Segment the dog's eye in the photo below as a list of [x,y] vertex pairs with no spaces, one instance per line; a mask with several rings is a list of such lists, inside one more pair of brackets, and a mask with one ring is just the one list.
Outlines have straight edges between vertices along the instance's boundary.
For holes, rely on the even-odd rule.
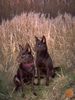
[[41,47],[41,44],[38,44],[39,47]]
[[23,52],[22,55],[25,55],[27,53]]

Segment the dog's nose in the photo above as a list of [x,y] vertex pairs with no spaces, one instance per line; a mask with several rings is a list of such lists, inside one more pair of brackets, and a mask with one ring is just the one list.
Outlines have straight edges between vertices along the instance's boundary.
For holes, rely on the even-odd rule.
[[41,47],[40,43],[38,46]]

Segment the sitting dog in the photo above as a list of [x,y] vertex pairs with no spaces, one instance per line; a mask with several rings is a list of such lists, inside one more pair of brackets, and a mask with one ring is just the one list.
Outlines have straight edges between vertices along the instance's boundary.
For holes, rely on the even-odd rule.
[[35,46],[36,54],[36,64],[37,70],[38,80],[38,84],[37,82],[38,86],[40,83],[40,79],[41,75],[45,75],[46,77],[46,85],[49,85],[49,77],[54,77],[55,75],[55,71],[53,67],[53,63],[51,58],[48,52],[46,41],[46,39],[44,35],[41,39],[41,40],[36,37],[35,36],[36,42]]
[[16,88],[15,87],[16,92],[21,86],[22,90],[23,92],[23,89],[24,83],[28,83],[26,84],[32,83],[33,94],[34,92],[34,83],[35,71],[34,60],[31,50],[30,45],[27,43],[24,49],[21,45],[20,48],[20,53],[21,51],[20,56],[21,60],[19,66],[19,67],[15,76],[14,77],[14,81]]

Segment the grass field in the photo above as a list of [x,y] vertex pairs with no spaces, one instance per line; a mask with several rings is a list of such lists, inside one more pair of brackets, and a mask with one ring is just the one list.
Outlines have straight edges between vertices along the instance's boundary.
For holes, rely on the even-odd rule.
[[[75,87],[74,82],[75,84],[75,73],[74,69],[75,61],[75,17],[71,17],[71,15],[65,13],[65,15],[59,15],[54,19],[49,19],[48,17],[46,20],[43,14],[39,19],[39,13],[33,14],[35,13],[31,13],[27,15],[25,12],[24,14],[15,17],[11,20],[6,22],[4,20],[0,26],[0,100],[75,100],[74,92]],[[23,98],[23,95],[21,91],[20,91],[17,93],[12,94],[12,97],[11,95],[14,85],[12,81],[14,74],[15,74],[18,67],[17,58],[19,52],[19,48],[18,45],[20,44],[24,46],[26,42],[29,42],[31,46],[33,52],[34,58],[35,56],[34,48],[35,42],[35,35],[39,37],[40,37],[43,35],[47,36],[46,37],[48,48],[48,50],[50,54],[53,61],[54,67],[60,66],[61,70],[62,71],[58,72],[56,78],[50,80],[50,84],[47,88],[44,84],[44,79],[40,86],[36,86],[35,88],[37,93],[37,96],[34,96],[31,91],[31,87],[29,86],[25,86],[24,92],[25,96]],[[68,93],[65,92],[68,91]],[[70,92],[69,90],[70,88]]]

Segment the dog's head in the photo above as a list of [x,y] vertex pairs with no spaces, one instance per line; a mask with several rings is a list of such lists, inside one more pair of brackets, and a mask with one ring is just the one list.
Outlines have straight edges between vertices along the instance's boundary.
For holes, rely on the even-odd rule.
[[27,42],[25,46],[26,47],[21,47],[23,46],[19,45],[20,51],[20,56],[23,61],[27,62],[33,59],[31,48],[29,44]]
[[41,39],[37,39],[39,38],[35,36],[36,42],[35,47],[37,52],[40,52],[48,50],[47,49],[46,39],[45,36],[42,36]]

